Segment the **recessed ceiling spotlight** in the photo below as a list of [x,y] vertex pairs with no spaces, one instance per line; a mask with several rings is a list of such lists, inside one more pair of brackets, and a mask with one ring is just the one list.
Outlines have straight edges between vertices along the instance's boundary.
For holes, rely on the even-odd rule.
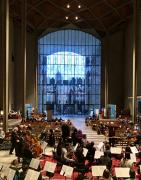
[[66,16],[65,19],[68,20],[68,16]]
[[81,7],[81,5],[78,5],[79,10]]
[[78,20],[78,16],[75,16],[75,20]]
[[67,8],[70,8],[70,6],[71,5],[67,4]]

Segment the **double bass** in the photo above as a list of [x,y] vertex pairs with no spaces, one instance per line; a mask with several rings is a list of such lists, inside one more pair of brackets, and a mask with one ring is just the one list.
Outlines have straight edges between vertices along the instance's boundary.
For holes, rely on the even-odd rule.
[[32,135],[28,134],[26,136],[26,142],[28,145],[29,149],[32,153],[34,158],[41,156],[40,155],[43,151],[36,137]]

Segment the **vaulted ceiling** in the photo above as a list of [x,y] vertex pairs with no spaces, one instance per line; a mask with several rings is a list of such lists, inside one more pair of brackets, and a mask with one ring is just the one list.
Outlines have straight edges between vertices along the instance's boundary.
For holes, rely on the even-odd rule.
[[[48,28],[60,28],[70,24],[74,25],[81,29],[95,29],[100,35],[104,35],[106,31],[114,31],[119,27],[127,22],[132,18],[133,14],[133,0],[27,0],[27,24],[30,29],[39,31],[43,31]],[[14,20],[20,22],[21,18],[21,14],[22,0],[10,0],[10,13]],[[70,7],[67,8],[68,3]],[[75,19],[77,15],[78,19]],[[77,7],[80,5],[82,7]]]

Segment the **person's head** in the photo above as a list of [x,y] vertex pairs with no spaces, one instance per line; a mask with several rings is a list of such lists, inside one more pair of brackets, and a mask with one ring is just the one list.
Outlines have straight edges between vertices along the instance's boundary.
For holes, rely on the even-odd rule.
[[89,144],[93,147],[94,146],[94,142],[93,141]]
[[103,178],[108,179],[110,176],[110,171],[107,169],[105,169],[103,173]]
[[18,164],[18,160],[16,159],[14,159],[11,164],[15,166],[19,165]]
[[108,144],[106,144],[105,147],[106,150],[110,150],[110,145]]
[[29,165],[25,163],[22,164],[22,169],[23,171],[27,171],[29,167]]
[[18,127],[14,127],[13,131],[16,132],[18,131]]
[[125,152],[125,157],[123,158],[127,159],[130,159],[130,153],[129,152]]
[[129,146],[126,146],[125,151],[125,152],[129,152],[130,154],[131,150]]
[[50,133],[53,133],[53,129],[50,129]]

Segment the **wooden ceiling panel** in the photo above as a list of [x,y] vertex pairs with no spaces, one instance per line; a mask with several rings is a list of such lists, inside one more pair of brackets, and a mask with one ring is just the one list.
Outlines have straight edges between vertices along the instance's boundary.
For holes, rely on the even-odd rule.
[[130,3],[129,5],[127,5],[118,9],[118,10],[122,17],[123,17],[133,14],[133,8]]
[[107,28],[108,28],[114,23],[120,20],[119,19],[115,14],[110,14],[110,15],[103,18],[102,17],[102,21]]
[[122,5],[130,2],[130,0],[106,0],[106,1],[115,7],[115,8],[119,6],[123,6]]
[[[38,30],[38,31],[52,27],[61,27],[67,24],[73,24],[77,26],[79,27],[77,28],[95,28],[97,32],[101,32],[101,34],[103,34],[109,29],[112,27],[116,28],[119,24],[123,22],[127,19],[133,15],[133,0],[27,0],[27,24],[30,24],[33,29],[34,30]],[[20,23],[21,15],[21,10],[22,6],[21,4],[22,0],[10,0],[10,12],[12,17],[19,20]],[[70,8],[65,7],[68,3],[70,4]],[[78,16],[78,20],[76,21],[74,16]],[[65,19],[65,16],[68,16],[68,20]],[[78,5],[81,5],[81,8],[78,8]],[[113,27],[112,24],[116,24]]]
[[104,16],[102,15],[108,12],[112,10],[111,9],[106,3],[103,3],[98,6],[94,8],[89,7],[91,8],[91,9],[97,17],[99,17]]

